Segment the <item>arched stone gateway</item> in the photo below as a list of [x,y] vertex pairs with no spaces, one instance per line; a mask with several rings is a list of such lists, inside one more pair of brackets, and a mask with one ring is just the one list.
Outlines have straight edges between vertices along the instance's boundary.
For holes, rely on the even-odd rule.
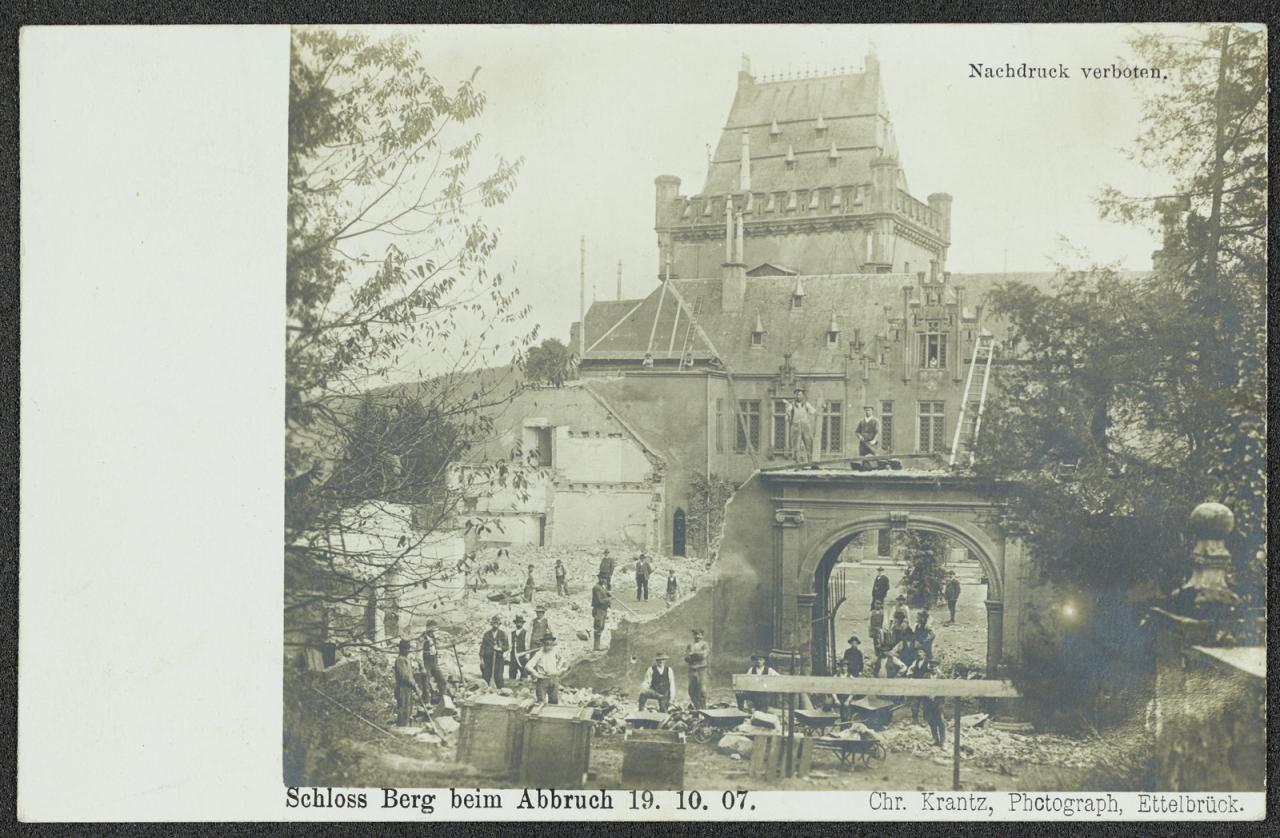
[[814,627],[825,615],[826,579],[844,547],[860,534],[885,529],[922,530],[947,536],[976,556],[987,577],[987,668],[993,674],[1004,660],[1018,657],[1017,631],[1004,620],[1005,602],[1021,603],[1020,590],[1027,576],[1027,561],[1020,541],[1005,536],[991,520],[1000,494],[998,485],[941,469],[856,472],[845,463],[810,469],[784,468],[758,472],[737,491],[727,507],[719,560],[722,570],[715,622],[719,646],[730,658],[749,654],[753,648],[796,649],[817,674],[827,666],[826,633]]

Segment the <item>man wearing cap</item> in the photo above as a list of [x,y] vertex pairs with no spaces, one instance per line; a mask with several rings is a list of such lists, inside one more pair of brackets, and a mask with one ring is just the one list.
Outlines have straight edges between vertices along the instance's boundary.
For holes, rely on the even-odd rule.
[[798,462],[808,462],[812,460],[814,432],[814,418],[817,412],[815,407],[808,401],[803,388],[795,388],[793,400],[787,404],[787,418],[791,426],[793,457]]
[[541,648],[541,638],[545,635],[551,633],[548,621],[545,616],[546,612],[546,607],[540,604],[535,607],[535,616],[530,627],[530,648]]
[[636,583],[636,600],[639,601],[643,600],[647,601],[649,597],[649,578],[652,572],[652,566],[646,554],[642,550],[637,560],[635,569]]
[[883,567],[878,567],[876,576],[873,582],[871,599],[873,607],[878,600],[882,604],[887,596],[890,586],[890,580]]
[[658,702],[660,711],[665,713],[674,699],[674,672],[667,664],[668,657],[666,653],[660,652],[655,655],[654,664],[647,670],[646,679],[642,684],[638,700],[638,709],[642,711],[646,710],[648,701],[655,698]]
[[[568,596],[569,592],[567,584],[567,572],[562,560],[557,558],[554,568],[557,595],[562,596]],[[534,638],[539,637],[535,633]]]
[[482,678],[492,686],[502,688],[504,684],[503,672],[506,655],[509,645],[508,635],[500,628],[501,619],[497,614],[490,619],[491,627],[483,636],[480,649]]
[[949,617],[948,624],[955,624],[955,619],[957,602],[962,588],[954,571],[948,571],[947,580],[944,587],[944,598],[949,611]]
[[524,617],[519,615],[514,618],[515,626],[510,636],[509,677],[513,680],[530,678],[529,673],[526,668],[526,659],[529,655],[529,634],[524,627]]
[[409,640],[400,640],[398,647],[398,655],[394,665],[394,691],[396,703],[396,725],[402,727],[407,726],[411,717],[414,698],[419,695],[419,690],[415,682],[412,665],[409,656],[411,645]]
[[611,591],[611,579],[615,569],[615,560],[610,554],[608,549],[604,549],[598,570],[599,578],[603,579],[606,589]]
[[533,599],[536,588],[534,577],[534,564],[528,564],[527,569],[527,574],[523,591],[525,603],[531,603]]
[[423,668],[422,679],[424,687],[424,696],[426,692],[425,686],[428,678],[434,682],[437,693],[437,701],[442,700],[446,692],[446,681],[438,662],[439,650],[435,635],[436,623],[435,619],[429,619],[426,624],[423,636],[423,645],[422,652]]
[[695,709],[704,709],[706,705],[706,677],[709,655],[709,645],[703,638],[705,633],[700,629],[692,629],[693,640],[686,649],[685,662],[689,665],[688,688],[691,703]]
[[559,704],[559,680],[567,669],[567,665],[556,648],[556,637],[548,632],[541,639],[542,648],[531,657],[528,663],[528,670],[535,680],[535,696],[538,703]]
[[594,643],[593,649],[597,651],[601,650],[601,639],[606,623],[606,618],[612,599],[611,594],[607,586],[607,578],[605,572],[600,572],[598,580],[592,591],[592,608]]
[[855,429],[855,433],[859,440],[859,456],[866,456],[875,454],[874,447],[878,440],[879,432],[879,422],[875,417],[873,408],[868,404],[864,409],[864,417],[860,420]]
[[[770,709],[769,694],[760,692],[749,691],[737,693],[736,698],[739,710],[747,711],[749,703],[751,710],[767,711]],[[751,664],[745,674],[752,675],[775,675],[780,674],[767,665],[767,657],[764,653],[756,651],[751,656]]]

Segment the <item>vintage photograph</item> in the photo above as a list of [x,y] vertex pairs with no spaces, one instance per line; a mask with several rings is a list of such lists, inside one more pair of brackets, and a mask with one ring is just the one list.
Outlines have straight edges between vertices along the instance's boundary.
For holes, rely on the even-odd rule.
[[1261,792],[1265,782],[1267,28],[1245,24],[293,27],[288,79],[282,781],[295,788]]

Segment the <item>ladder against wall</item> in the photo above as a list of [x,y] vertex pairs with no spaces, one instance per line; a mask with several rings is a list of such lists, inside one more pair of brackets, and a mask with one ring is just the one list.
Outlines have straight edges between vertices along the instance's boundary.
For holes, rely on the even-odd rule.
[[[971,357],[949,459],[949,465],[954,466],[961,451],[962,444],[968,455],[968,464],[972,466],[976,458],[976,446],[988,392],[990,372],[995,348],[994,336],[987,329],[981,329]],[[967,422],[976,370],[980,365],[982,369],[979,399],[972,420]]]

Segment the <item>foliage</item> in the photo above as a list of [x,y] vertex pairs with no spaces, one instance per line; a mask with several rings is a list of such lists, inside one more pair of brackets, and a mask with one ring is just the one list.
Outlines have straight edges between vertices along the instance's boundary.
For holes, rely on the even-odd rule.
[[1132,43],[1141,64],[1165,67],[1173,80],[1152,90],[1143,108],[1143,132],[1135,145],[1141,163],[1166,173],[1173,188],[1164,196],[1129,196],[1111,187],[1098,198],[1104,219],[1165,224],[1164,245],[1150,276],[1125,276],[1108,269],[1060,273],[1054,293],[1046,294],[1013,282],[992,293],[992,308],[1012,326],[1008,353],[1019,360],[998,370],[1001,398],[984,415],[981,473],[1016,479],[1002,523],[1027,541],[1050,580],[1075,580],[1096,590],[1148,583],[1156,594],[1171,591],[1188,572],[1187,515],[1196,504],[1209,500],[1227,503],[1237,517],[1229,545],[1237,561],[1236,588],[1255,605],[1261,603],[1265,586],[1265,406],[1266,56],[1264,31],[1212,25],[1195,38],[1143,34]]
[[711,559],[717,554],[723,531],[725,506],[740,484],[724,479],[715,474],[709,476],[695,474],[690,478],[688,512],[686,530],[688,547],[692,550],[699,550],[705,558]]
[[908,529],[904,534],[901,543],[902,557],[906,567],[901,584],[910,603],[916,607],[931,607],[940,599],[945,581],[945,566],[949,540],[941,534],[925,531]]
[[560,388],[565,381],[577,377],[572,352],[556,338],[547,338],[538,346],[529,349],[524,363],[528,380]]
[[[425,69],[423,58],[405,36],[373,39],[364,34],[304,27],[293,31],[290,71],[286,293],[286,580],[293,583],[291,609],[316,611],[315,605],[358,605],[373,596],[394,603],[400,590],[427,583],[407,571],[405,562],[431,533],[452,522],[462,500],[486,483],[519,484],[521,461],[468,470],[460,481],[454,467],[474,444],[492,431],[494,410],[513,395],[512,366],[536,336],[521,333],[526,312],[502,272],[487,267],[498,239],[479,213],[507,199],[520,164],[499,160],[487,175],[472,172],[481,137],[467,127],[486,106],[474,74],[451,89]],[[425,513],[414,516],[415,533],[382,545],[369,529],[379,520],[404,515],[392,502],[424,502]],[[419,365],[425,357],[431,368],[412,387],[381,388],[389,374]]]

